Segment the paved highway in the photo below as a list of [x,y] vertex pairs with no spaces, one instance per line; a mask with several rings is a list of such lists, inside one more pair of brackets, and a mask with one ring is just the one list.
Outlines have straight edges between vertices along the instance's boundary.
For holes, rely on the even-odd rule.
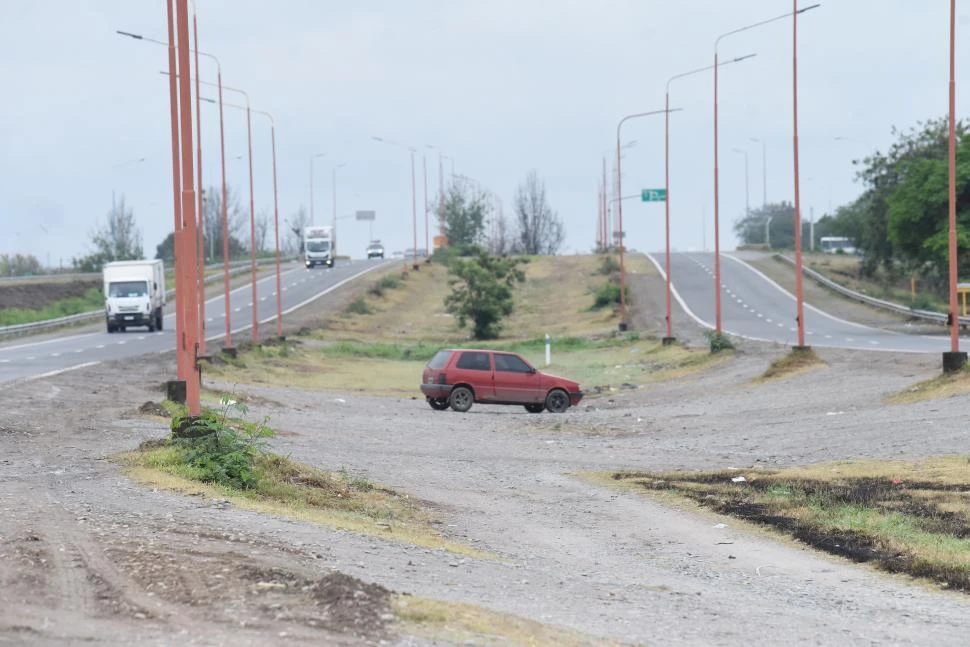
[[[133,328],[123,333],[107,334],[102,321],[99,331],[68,334],[34,341],[10,342],[0,346],[0,385],[26,379],[35,379],[108,361],[150,353],[174,351],[174,302],[166,305],[163,331],[148,333],[146,328]],[[283,317],[290,312],[309,303],[346,282],[382,266],[383,262],[358,260],[337,263],[334,268],[306,270],[303,266],[289,265],[281,274]],[[230,291],[230,323],[234,342],[249,338],[252,321],[252,282]],[[276,331],[276,278],[274,273],[257,281],[257,312],[261,332]],[[223,339],[225,331],[224,295],[206,300],[207,342]]]
[[[796,300],[794,296],[756,269],[731,255],[721,253],[721,297],[722,331],[744,338],[775,342],[792,346],[797,345]],[[836,318],[806,303],[804,308],[805,316],[806,344],[812,346],[904,352],[940,353],[950,350],[949,337],[943,334],[936,336],[903,334],[869,327]],[[714,287],[714,253],[672,253],[671,258],[672,286],[677,300],[688,315],[707,328],[714,328],[715,316]],[[663,254],[647,255],[662,273]],[[964,349],[970,340],[965,336],[960,339]]]

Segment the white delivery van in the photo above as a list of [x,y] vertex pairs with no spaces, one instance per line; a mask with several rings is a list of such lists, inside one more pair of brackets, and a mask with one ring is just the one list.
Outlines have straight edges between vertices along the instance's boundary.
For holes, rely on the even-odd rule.
[[335,256],[335,245],[332,226],[309,226],[304,229],[303,242],[305,265],[308,269],[320,264],[333,268]]
[[105,303],[107,333],[123,331],[130,326],[146,326],[150,332],[163,329],[163,308],[166,302],[165,276],[163,260],[136,260],[105,263],[103,270],[103,280]]

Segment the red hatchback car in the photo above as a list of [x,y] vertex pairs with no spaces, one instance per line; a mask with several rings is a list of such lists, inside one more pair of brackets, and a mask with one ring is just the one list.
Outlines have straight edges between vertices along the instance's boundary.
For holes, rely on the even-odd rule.
[[437,410],[452,409],[459,412],[468,411],[474,403],[523,405],[528,412],[539,413],[546,409],[555,413],[560,413],[579,403],[583,395],[577,382],[538,371],[518,354],[500,351],[469,349],[448,349],[438,351],[425,367],[420,388],[431,407]]

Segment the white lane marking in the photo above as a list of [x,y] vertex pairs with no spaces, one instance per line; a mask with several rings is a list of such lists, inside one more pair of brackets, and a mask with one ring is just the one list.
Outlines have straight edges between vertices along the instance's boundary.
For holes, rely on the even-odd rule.
[[103,349],[105,348],[105,344],[100,344],[95,347],[98,349]]
[[[754,273],[794,301],[797,301],[797,298],[776,282],[759,270],[746,262],[729,254],[725,253],[721,255],[732,260]],[[808,303],[803,301],[804,307],[830,319],[834,321],[872,332],[887,332],[864,325],[838,318]],[[890,333],[891,334],[902,334],[900,333]]]
[[263,302],[267,300],[267,298],[268,297],[264,296],[260,298],[260,301]]
[[81,348],[82,349],[77,349],[73,352],[77,353],[81,353],[85,351],[85,349]]
[[[313,296],[283,311],[281,315],[287,315],[315,301],[336,289],[372,271],[387,266],[383,263],[371,266],[336,283]],[[231,330],[231,334],[237,334],[251,328],[251,323]],[[277,320],[275,314],[258,322],[261,325]],[[206,341],[213,341],[223,338],[223,333],[206,338]],[[689,311],[676,292],[677,291],[671,290],[685,310]],[[168,349],[157,352],[163,354],[173,352],[173,349]],[[285,286],[282,290],[286,291]]]
[[757,313],[757,317],[759,318],[763,318],[764,315],[761,313]]
[[100,364],[100,361],[92,361],[65,368],[52,371],[24,378],[24,381],[31,381],[55,376],[67,372],[89,367]]
[[875,340],[869,340],[869,343],[873,345],[879,345],[880,342]]
[[126,343],[125,339],[117,342],[118,345],[125,345]]
[[764,320],[768,323],[773,323],[773,320],[771,318],[767,318]]
[[26,359],[26,360],[31,361],[35,360],[37,358],[34,356],[28,356]]
[[[215,319],[212,317],[208,318],[207,317],[207,322],[214,322]],[[224,317],[224,313],[222,316]]]
[[782,323],[777,323],[778,327],[784,328],[784,324]]
[[832,337],[830,334],[826,334],[825,337],[827,339],[831,339]]
[[140,340],[144,340],[145,338],[145,336],[139,336],[135,339]]
[[60,357],[61,353],[59,352],[55,352],[50,354],[51,357]]
[[8,363],[11,361],[8,359],[2,359],[1,361],[0,359],[0,363]]
[[17,345],[0,347],[0,352],[33,347],[46,344],[62,342],[89,337],[93,337],[102,333],[88,333],[84,334],[65,337],[60,337],[43,341],[27,343]]
[[253,306],[253,302],[249,302],[248,307],[252,308],[251,307]]
[[234,311],[236,312],[240,312],[241,311],[241,307],[236,307]]

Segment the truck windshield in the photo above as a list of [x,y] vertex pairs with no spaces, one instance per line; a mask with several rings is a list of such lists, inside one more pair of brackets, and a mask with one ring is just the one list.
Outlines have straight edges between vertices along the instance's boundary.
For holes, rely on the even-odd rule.
[[111,282],[109,288],[109,297],[138,297],[147,296],[147,282],[143,281],[126,281],[124,282]]
[[311,240],[306,242],[306,247],[307,251],[316,253],[329,251],[330,247],[329,241]]

